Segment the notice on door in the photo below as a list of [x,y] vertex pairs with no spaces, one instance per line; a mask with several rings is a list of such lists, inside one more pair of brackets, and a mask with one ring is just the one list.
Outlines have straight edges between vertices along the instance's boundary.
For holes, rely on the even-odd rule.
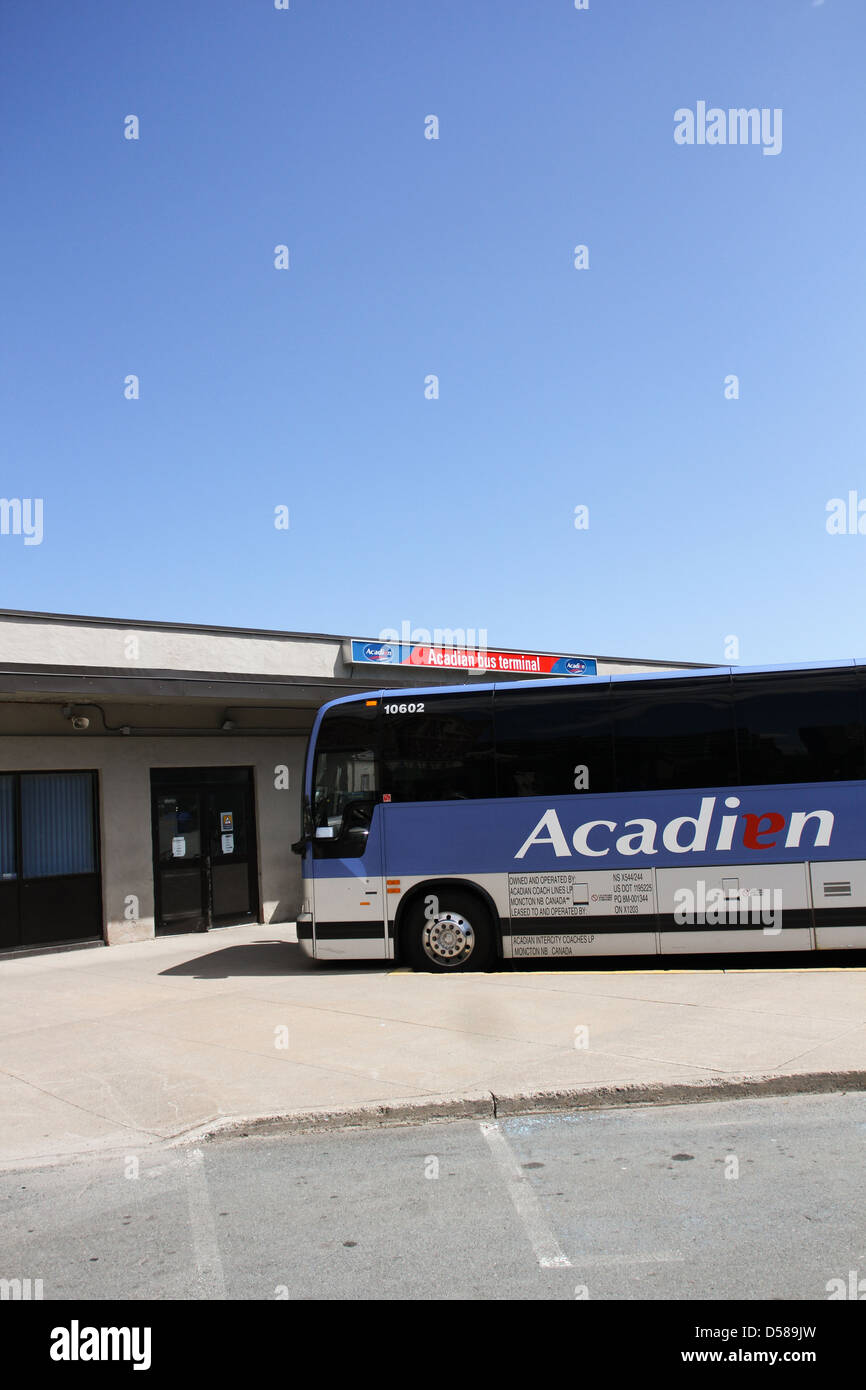
[[176,836],[172,838],[172,857],[185,857],[186,847],[186,841],[184,836]]
[[222,854],[232,854],[234,850],[234,834],[224,834],[221,836],[222,850]]
[[220,812],[220,830],[224,834],[233,832],[233,812]]

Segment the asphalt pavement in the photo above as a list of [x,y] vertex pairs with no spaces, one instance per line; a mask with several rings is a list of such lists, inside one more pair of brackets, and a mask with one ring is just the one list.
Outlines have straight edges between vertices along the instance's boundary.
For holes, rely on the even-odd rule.
[[[44,1300],[398,1299],[429,1300],[824,1300],[866,1296],[866,1215],[861,1187],[866,1145],[866,1094],[806,1096],[606,1110],[262,1137],[231,1137],[115,1155],[92,1154],[71,1162],[0,1174],[0,1278],[29,1279]],[[808,1310],[795,1314],[768,1302],[754,1321],[797,1327],[811,1324]]]

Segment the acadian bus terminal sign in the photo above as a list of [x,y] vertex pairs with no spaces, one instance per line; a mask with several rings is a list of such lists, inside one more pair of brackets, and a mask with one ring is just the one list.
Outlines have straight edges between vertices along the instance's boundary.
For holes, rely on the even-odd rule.
[[497,651],[484,648],[434,646],[426,644],[357,639],[353,639],[346,657],[352,664],[406,666],[445,670],[470,670],[532,675],[569,676],[591,676],[597,674],[596,659],[562,655]]

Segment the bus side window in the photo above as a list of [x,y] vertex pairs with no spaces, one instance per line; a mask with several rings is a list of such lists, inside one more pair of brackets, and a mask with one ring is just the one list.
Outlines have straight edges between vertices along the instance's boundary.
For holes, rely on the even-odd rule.
[[733,682],[738,733],[741,780],[743,784],[852,780],[866,777],[861,708],[862,699],[856,672],[827,670],[780,678],[771,674],[734,676]]
[[728,786],[739,783],[730,676],[694,681],[682,678],[647,681],[629,681],[617,686],[613,694],[614,742],[617,791],[650,791],[659,789]]
[[386,718],[382,728],[383,754],[383,784],[395,802],[478,799],[495,796],[492,697],[488,692],[426,697],[420,712],[409,712]]
[[583,791],[608,792],[613,790],[613,748],[607,684],[600,686],[539,690],[497,690],[494,702],[496,734],[498,794],[502,796],[570,795]]

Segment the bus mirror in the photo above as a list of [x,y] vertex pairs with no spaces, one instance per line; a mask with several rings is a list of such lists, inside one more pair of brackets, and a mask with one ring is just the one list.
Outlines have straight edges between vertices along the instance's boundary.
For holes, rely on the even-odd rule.
[[318,826],[315,831],[315,839],[333,839],[335,834],[333,826]]

